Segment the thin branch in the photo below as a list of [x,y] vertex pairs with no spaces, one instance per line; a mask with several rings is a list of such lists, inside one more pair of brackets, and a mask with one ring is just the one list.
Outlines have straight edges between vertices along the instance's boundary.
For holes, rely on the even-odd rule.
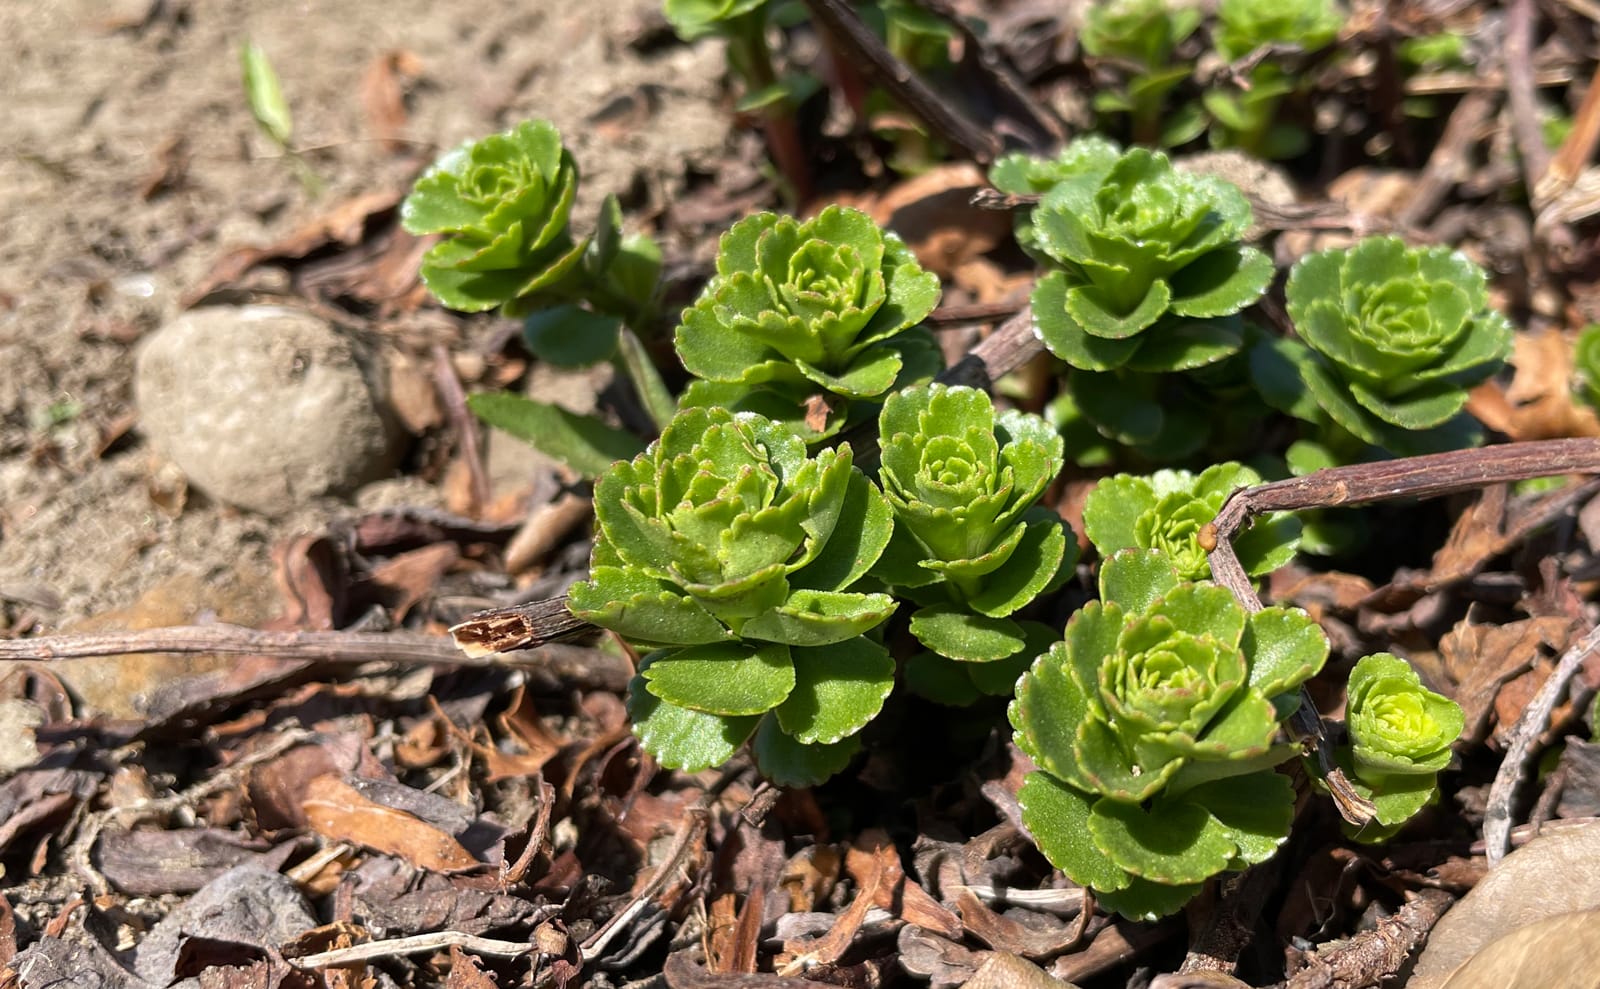
[[1523,166],[1526,189],[1532,191],[1537,189],[1550,163],[1551,155],[1544,142],[1536,93],[1537,87],[1532,62],[1532,52],[1536,13],[1535,0],[1512,0],[1505,22],[1505,37],[1502,51],[1506,78],[1505,83],[1512,131]]
[[860,62],[894,99],[929,126],[935,135],[960,150],[965,156],[985,166],[993,161],[999,150],[999,143],[989,131],[955,108],[947,97],[936,92],[909,67],[890,52],[882,41],[864,23],[846,0],[803,0],[813,17],[845,51],[844,55]]
[[449,420],[457,438],[459,453],[466,466],[469,478],[470,507],[467,514],[477,517],[489,502],[491,495],[487,471],[479,442],[478,421],[468,408],[466,396],[456,373],[448,349],[442,344],[435,344],[432,349],[433,369],[436,390],[445,406]]
[[[531,954],[542,955],[531,943],[484,938],[457,931],[439,931],[339,948],[287,960],[291,966],[304,969],[323,968],[358,964],[381,959],[428,953],[451,947],[459,947],[468,952],[489,957],[516,958]],[[561,909],[545,907],[552,915]]]
[[51,662],[69,659],[155,653],[190,654],[242,654],[343,665],[360,665],[373,662],[454,667],[526,667],[594,689],[622,689],[628,676],[619,664],[596,663],[596,650],[554,643],[542,644],[536,650],[512,657],[491,653],[467,655],[442,637],[403,632],[375,633],[290,631],[269,631],[219,623],[140,630],[0,640],[0,662]]
[[1380,921],[1375,929],[1362,932],[1349,939],[1326,946],[1326,950],[1309,956],[1307,966],[1281,985],[1281,989],[1335,989],[1346,986],[1376,986],[1400,969],[1406,958],[1427,936],[1437,921],[1456,899],[1442,890],[1426,889],[1406,903],[1392,916]]
[[[1228,589],[1246,610],[1254,613],[1263,607],[1232,547],[1232,539],[1257,516],[1270,512],[1357,505],[1403,497],[1429,497],[1482,488],[1487,485],[1569,473],[1600,473],[1600,439],[1565,439],[1520,443],[1324,469],[1307,475],[1234,491],[1202,534],[1214,580]],[[1294,715],[1293,728],[1304,737],[1344,819],[1355,825],[1365,824],[1376,812],[1371,802],[1359,796],[1333,762],[1320,717],[1303,687],[1301,704]]]
[[1562,656],[1556,668],[1521,714],[1513,729],[1510,743],[1490,788],[1485,814],[1484,835],[1488,862],[1492,868],[1504,857],[1509,848],[1513,805],[1529,759],[1538,740],[1549,725],[1553,710],[1564,694],[1584,661],[1600,647],[1600,626],[1591,630]]

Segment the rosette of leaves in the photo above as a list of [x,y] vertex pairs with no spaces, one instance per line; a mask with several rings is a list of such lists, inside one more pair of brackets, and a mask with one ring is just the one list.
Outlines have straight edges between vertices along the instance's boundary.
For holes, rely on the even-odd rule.
[[[880,480],[896,520],[895,534],[873,574],[922,606],[910,618],[910,631],[929,652],[913,660],[907,674],[914,684],[965,676],[973,699],[980,693],[1009,694],[1022,665],[1030,659],[1028,627],[1009,617],[1062,580],[1076,559],[1077,547],[1060,518],[1036,502],[1061,469],[1064,449],[1060,435],[1042,418],[1011,410],[997,414],[988,395],[979,389],[933,385],[909,388],[889,396],[880,412]],[[1012,659],[1007,676],[969,669]],[[935,688],[937,699],[963,700],[962,692]],[[968,671],[932,669],[953,662],[969,667]]]
[[[1278,111],[1285,98],[1297,90],[1293,79],[1278,62],[1265,58],[1248,71],[1248,86],[1237,89],[1214,87],[1205,92],[1202,101],[1214,120],[1209,134],[1214,147],[1237,147],[1263,158],[1288,158],[1302,153],[1310,142],[1305,126],[1278,122]],[[1232,64],[1267,46],[1297,48],[1304,53],[1318,50],[1333,42],[1344,20],[1334,0],[1221,0],[1213,39],[1217,55]]]
[[1104,563],[1100,577],[1102,600],[1085,606],[1070,618],[1063,637],[1019,679],[1010,715],[1017,743],[1037,764],[1019,792],[1024,822],[1045,855],[1075,881],[1093,889],[1100,904],[1127,917],[1152,919],[1176,911],[1218,872],[1241,869],[1270,857],[1289,832],[1295,794],[1287,778],[1271,769],[1298,750],[1279,741],[1281,723],[1299,705],[1299,685],[1322,668],[1329,646],[1319,627],[1301,610],[1274,606],[1248,615],[1224,588],[1181,580],[1159,551],[1124,550]]
[[[998,159],[988,173],[989,182],[1001,192],[1014,196],[1041,196],[1063,182],[1074,179],[1097,182],[1116,164],[1121,153],[1119,145],[1098,135],[1088,135],[1069,142],[1053,159],[1036,157],[1023,152],[1011,152]],[[1031,210],[1017,210],[1014,215],[1014,233],[1020,247],[1044,265],[1052,262],[1040,245],[1034,227]]]
[[1134,142],[1172,147],[1191,141],[1205,129],[1205,119],[1198,104],[1187,104],[1171,114],[1164,114],[1167,95],[1193,73],[1192,64],[1174,58],[1174,50],[1195,32],[1202,17],[1196,5],[1173,3],[1169,0],[1116,0],[1089,6],[1080,40],[1085,51],[1093,57],[1124,63],[1134,71],[1123,90],[1105,89],[1095,94],[1094,105],[1097,111],[1130,114]]
[[1125,151],[1107,171],[1092,169],[1057,183],[1033,211],[1032,220],[1040,249],[1057,269],[1041,277],[1031,297],[1036,331],[1051,351],[1077,369],[1100,372],[1124,368],[1145,373],[1187,370],[1211,364],[1239,351],[1243,341],[1242,325],[1230,317],[1259,298],[1273,275],[1273,263],[1260,251],[1239,242],[1254,216],[1239,188],[1219,177],[1176,171],[1164,154],[1136,148]]
[[[1121,474],[1099,481],[1084,503],[1084,531],[1101,555],[1107,558],[1124,549],[1160,550],[1184,580],[1199,580],[1211,577],[1207,552],[1200,539],[1202,530],[1215,519],[1224,502],[1234,491],[1262,483],[1259,473],[1234,461],[1211,466],[1199,474],[1178,470],[1162,470],[1147,476]],[[1262,576],[1288,563],[1297,549],[1301,525],[1291,513],[1279,512],[1262,516],[1233,542],[1243,569],[1252,576]]]
[[[1404,453],[1466,444],[1471,421],[1460,415],[1469,389],[1498,371],[1510,352],[1513,328],[1506,317],[1489,307],[1484,272],[1460,253],[1446,248],[1411,248],[1395,237],[1370,237],[1350,248],[1322,251],[1303,258],[1293,268],[1286,288],[1287,308],[1302,344],[1278,339],[1252,352],[1253,371],[1263,398],[1290,413],[1315,422],[1318,407],[1339,426],[1365,442]],[[1450,425],[1436,436],[1423,432]]]
[[858,731],[877,714],[894,681],[894,664],[884,646],[863,635],[889,617],[897,604],[887,594],[851,590],[883,551],[893,527],[892,514],[880,491],[852,465],[848,444],[808,457],[803,441],[782,426],[753,414],[692,408],[680,413],[642,455],[613,465],[594,487],[597,530],[589,580],[570,589],[569,608],[576,615],[653,651],[630,687],[629,715],[645,748],[665,766],[694,770],[723,762],[752,735],[757,763],[772,780],[789,785],[815,784],[840,769],[858,747]]
[[880,229],[864,212],[832,205],[807,222],[766,212],[741,220],[721,239],[714,276],[695,304],[684,312],[675,340],[683,365],[697,378],[682,396],[685,406],[717,406],[758,412],[781,421],[812,443],[820,442],[863,413],[851,403],[880,398],[896,386],[929,380],[941,366],[940,356],[930,333],[918,325],[939,301],[938,277],[923,270],[901,239]]
[[564,290],[577,271],[587,244],[573,240],[567,227],[578,184],[578,168],[553,125],[545,121],[528,121],[510,130],[464,144],[442,157],[420,177],[401,207],[402,226],[411,234],[445,234],[424,256],[420,276],[430,291],[446,306],[468,313],[503,307],[507,315],[520,315],[542,303],[567,299]]
[[1393,835],[1404,823],[1437,796],[1437,774],[1451,762],[1451,747],[1464,728],[1464,714],[1457,703],[1424,687],[1417,672],[1404,660],[1386,652],[1359,659],[1348,680],[1346,717],[1349,745],[1341,747],[1336,756],[1364,797],[1370,798],[1376,806],[1376,830],[1372,825],[1351,834],[1365,841],[1379,841]]

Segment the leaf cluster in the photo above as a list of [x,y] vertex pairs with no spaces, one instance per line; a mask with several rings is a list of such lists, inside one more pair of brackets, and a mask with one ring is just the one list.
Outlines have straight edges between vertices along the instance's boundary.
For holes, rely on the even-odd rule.
[[1590,324],[1580,332],[1575,343],[1573,354],[1574,376],[1574,390],[1590,406],[1600,409],[1600,324]]
[[1358,791],[1376,804],[1376,827],[1353,833],[1364,841],[1378,841],[1393,835],[1406,821],[1437,796],[1437,774],[1451,762],[1452,745],[1464,729],[1464,711],[1453,701],[1425,688],[1415,670],[1406,661],[1386,652],[1359,659],[1348,680],[1346,722],[1350,742],[1338,750],[1337,759],[1352,776]]
[[1280,724],[1299,704],[1298,686],[1322,668],[1329,646],[1319,627],[1302,610],[1275,606],[1247,615],[1225,588],[1182,580],[1160,551],[1124,550],[1109,558],[1100,571],[1101,601],[1088,604],[1069,619],[1064,636],[1019,680],[1010,714],[1017,744],[1039,765],[1020,791],[1024,822],[1048,858],[1074,880],[1093,889],[1103,906],[1130,917],[1154,918],[1177,910],[1212,876],[1268,859],[1287,835],[1293,812],[1293,787],[1271,768],[1293,755],[1295,748],[1278,742]]
[[996,413],[987,392],[936,384],[909,388],[888,397],[879,418],[882,487],[896,519],[895,532],[873,573],[899,595],[922,605],[910,618],[911,634],[929,651],[911,660],[907,677],[936,699],[961,703],[981,693],[1007,695],[1024,665],[1035,654],[1027,647],[1044,636],[1010,617],[1061,580],[1076,560],[1077,546],[1064,522],[1036,502],[1062,468],[1063,440],[1042,418],[1015,411]]
[[[1459,445],[1460,420],[1453,424],[1466,402],[1468,390],[1499,370],[1510,351],[1513,327],[1503,315],[1489,307],[1484,272],[1460,253],[1444,248],[1411,248],[1395,237],[1368,237],[1349,249],[1328,250],[1309,255],[1294,265],[1286,288],[1287,308],[1301,342],[1276,340],[1252,352],[1252,367],[1263,398],[1292,414],[1315,421],[1317,407],[1344,429],[1367,443],[1403,452]],[[1454,427],[1432,438],[1422,433],[1448,424]]]
[[1201,21],[1200,7],[1161,0],[1116,0],[1089,6],[1080,40],[1085,52],[1091,56],[1125,63],[1135,70],[1124,89],[1102,88],[1093,97],[1096,111],[1130,113],[1135,142],[1171,147],[1183,144],[1198,136],[1206,124],[1197,104],[1187,104],[1172,114],[1164,114],[1167,95],[1192,75],[1192,67],[1174,58],[1175,50],[1194,33]]
[[1248,203],[1237,187],[1217,177],[1174,170],[1166,156],[1137,147],[1114,157],[1101,147],[1091,147],[1083,164],[1047,192],[1031,216],[1039,248],[1055,269],[1039,279],[1031,299],[1038,333],[1051,351],[1077,369],[1101,372],[1124,368],[1142,373],[1187,370],[1216,362],[1239,350],[1244,339],[1237,321],[1225,320],[1259,298],[1273,275],[1273,264],[1262,252],[1239,242],[1254,219]]
[[877,713],[894,682],[894,663],[884,646],[863,635],[886,619],[897,605],[889,595],[851,589],[887,546],[893,523],[887,501],[853,465],[848,444],[807,457],[804,441],[781,425],[753,414],[714,409],[683,410],[642,455],[613,465],[595,485],[597,527],[590,579],[571,588],[569,606],[573,614],[653,648],[630,691],[630,715],[645,746],[665,766],[695,770],[724,761],[753,734],[758,765],[775,782],[807,786],[836,772],[855,751],[858,731]]
[[823,441],[869,410],[853,403],[880,398],[893,388],[930,379],[943,363],[930,333],[918,325],[939,302],[939,278],[923,270],[904,243],[859,211],[832,205],[807,222],[766,212],[741,220],[721,239],[714,275],[695,304],[684,312],[675,340],[682,363],[696,378],[681,399],[686,406],[723,407],[757,412],[781,422],[812,443]]
[[[1119,474],[1099,482],[1084,503],[1084,531],[1103,558],[1125,549],[1160,550],[1185,581],[1211,577],[1206,548],[1201,541],[1202,530],[1214,519],[1228,496],[1237,490],[1263,482],[1257,471],[1233,461],[1211,466],[1199,474],[1178,470],[1162,470],[1146,476]],[[1286,564],[1293,557],[1299,541],[1300,523],[1291,513],[1279,512],[1264,515],[1234,541],[1234,548],[1245,571],[1252,576],[1262,576]]]

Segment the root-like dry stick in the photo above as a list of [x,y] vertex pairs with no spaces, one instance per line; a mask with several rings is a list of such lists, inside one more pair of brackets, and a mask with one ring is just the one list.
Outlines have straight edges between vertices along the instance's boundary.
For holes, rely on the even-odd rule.
[[1575,645],[1568,649],[1534,698],[1524,709],[1513,729],[1509,745],[1491,786],[1485,813],[1484,834],[1487,858],[1491,867],[1499,863],[1509,849],[1513,805],[1529,759],[1538,740],[1549,725],[1552,713],[1584,661],[1600,647],[1600,627],[1591,630]]
[[510,658],[492,653],[467,655],[442,637],[403,632],[379,633],[288,631],[269,631],[219,623],[119,632],[48,636],[0,641],[0,662],[49,662],[68,659],[154,653],[258,655],[342,665],[358,665],[375,662],[455,667],[468,666],[505,666],[534,668],[588,689],[622,690],[630,674],[620,662],[604,662],[596,650],[556,643],[542,644],[536,651]]

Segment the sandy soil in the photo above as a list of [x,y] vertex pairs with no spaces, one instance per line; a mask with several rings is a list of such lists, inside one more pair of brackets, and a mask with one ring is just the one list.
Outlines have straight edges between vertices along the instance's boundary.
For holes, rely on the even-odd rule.
[[[181,299],[233,247],[269,244],[357,193],[398,186],[440,149],[537,114],[559,125],[584,170],[583,216],[603,194],[645,184],[659,197],[681,187],[686,165],[718,155],[729,137],[715,91],[720,55],[714,47],[638,44],[661,33],[657,0],[588,0],[578,8],[552,2],[441,4],[415,0],[309,0],[280,4],[227,0],[63,0],[46,4],[0,4],[0,36],[7,39],[0,80],[7,110],[0,117],[0,244],[0,604],[9,623],[23,616],[54,628],[127,605],[155,587],[262,588],[270,546],[349,508],[339,503],[310,503],[282,518],[267,519],[191,496],[179,513],[163,497],[173,478],[135,428],[105,452],[103,442],[135,416],[130,379],[138,339],[177,314]],[[280,76],[294,115],[294,140],[326,187],[315,196],[256,128],[241,90],[237,50],[246,37],[265,48]],[[394,51],[414,55],[422,70],[408,88],[405,144],[397,150],[376,140],[360,94],[367,67]],[[257,615],[235,595],[230,601],[194,600],[164,620],[184,620],[211,609],[243,621]],[[150,193],[146,188],[181,139],[189,159],[175,186]]]

